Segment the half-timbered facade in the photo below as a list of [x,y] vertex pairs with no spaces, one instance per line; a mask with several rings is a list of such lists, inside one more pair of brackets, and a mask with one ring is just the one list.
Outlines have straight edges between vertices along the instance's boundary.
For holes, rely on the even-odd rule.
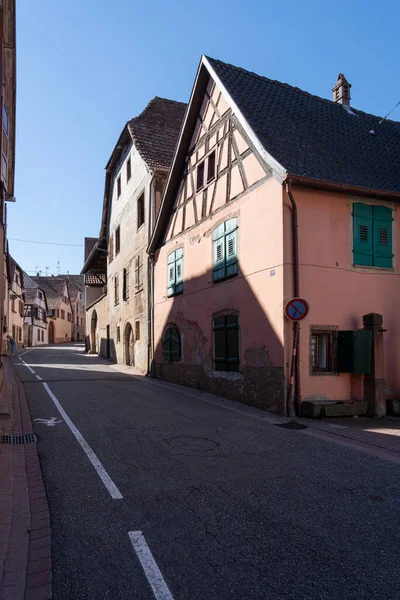
[[[301,410],[302,400],[330,407],[341,402],[356,404],[353,411],[371,409],[377,397],[398,398],[400,383],[398,355],[390,350],[400,332],[400,327],[392,312],[400,292],[397,276],[400,226],[396,215],[400,192],[398,163],[399,125],[350,107],[350,85],[341,74],[333,91],[333,101],[317,97],[295,88],[204,56],[202,57],[149,249],[154,262],[154,320],[153,367],[158,377],[192,386],[281,413]],[[381,314],[389,329],[376,330],[383,339],[373,372],[343,363],[339,339],[363,327],[363,315]],[[284,303],[301,293],[311,305],[310,317],[300,325],[284,318]],[[379,321],[367,317],[365,326]]]
[[48,322],[47,315],[48,309],[45,290],[32,280],[27,273],[24,273],[25,304],[24,321],[24,346],[29,347],[43,345],[48,343]]

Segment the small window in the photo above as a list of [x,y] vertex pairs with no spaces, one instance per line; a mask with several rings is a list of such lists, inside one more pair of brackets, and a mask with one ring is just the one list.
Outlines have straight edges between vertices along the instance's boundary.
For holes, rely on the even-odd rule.
[[144,193],[138,198],[137,207],[137,227],[138,229],[144,224],[145,220],[145,197]]
[[238,228],[238,220],[235,218],[226,221],[216,228],[213,233],[214,255],[213,280],[217,281],[237,274],[238,270],[237,234]]
[[121,194],[121,176],[119,175],[117,179],[117,198],[119,198]]
[[209,155],[208,159],[207,178],[207,182],[210,182],[215,176],[215,151],[214,151]]
[[65,320],[65,312],[62,308],[61,311],[61,319]]
[[109,238],[108,251],[108,257],[110,263],[113,260],[114,254],[113,240],[113,236],[112,234]]
[[22,328],[18,328],[18,341],[21,342],[22,342]]
[[119,275],[117,274],[114,278],[114,304],[117,305],[119,304]]
[[141,321],[137,320],[135,322],[135,339],[136,341],[140,340],[140,322]]
[[140,254],[136,257],[135,262],[135,286],[137,291],[140,291],[143,287],[143,261],[142,254]]
[[12,312],[16,312],[15,305],[15,297],[12,297],[11,302],[11,308]]
[[205,162],[203,161],[197,168],[197,176],[196,187],[196,191],[199,191],[203,186],[204,182],[204,178]]
[[60,313],[59,309],[56,309],[56,318],[59,318],[60,315],[58,314]]
[[239,324],[237,315],[229,314],[215,317],[213,321],[214,345],[214,366],[216,371],[239,371]]
[[162,343],[164,359],[170,361],[179,361],[181,357],[181,344],[179,332],[178,328],[174,325],[168,325],[164,331]]
[[120,343],[120,328],[121,327],[117,326],[117,343]]
[[115,234],[115,255],[117,255],[120,251],[120,226],[117,227]]
[[38,328],[37,334],[37,338],[39,342],[41,340],[41,336],[40,333],[41,333],[39,329]]
[[168,271],[167,295],[170,296],[183,292],[183,249],[181,248],[174,251],[168,255],[168,265],[167,263]]
[[321,330],[311,330],[311,338],[310,342],[311,346],[311,374],[326,373],[332,373],[336,372],[335,359],[335,349],[337,333],[336,330],[329,330],[325,331]]
[[72,317],[71,313],[67,313],[67,318],[68,322],[72,322]]
[[129,157],[126,164],[126,171],[127,183],[130,180],[131,176],[131,158]]
[[129,268],[124,268],[123,271],[123,298],[125,301],[129,299]]
[[44,332],[42,329],[42,341],[44,341]]

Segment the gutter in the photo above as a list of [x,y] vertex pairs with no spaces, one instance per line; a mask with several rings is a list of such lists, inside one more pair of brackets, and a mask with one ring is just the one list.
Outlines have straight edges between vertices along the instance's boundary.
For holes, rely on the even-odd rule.
[[[152,347],[153,313],[152,309],[153,283],[153,255],[148,252],[147,255],[147,317],[148,323],[147,342],[148,350],[147,371],[146,375],[148,376],[151,374],[152,364]],[[154,185],[155,173],[153,170],[149,188],[148,215],[148,239],[147,243],[149,243],[151,235],[152,208],[154,203]]]

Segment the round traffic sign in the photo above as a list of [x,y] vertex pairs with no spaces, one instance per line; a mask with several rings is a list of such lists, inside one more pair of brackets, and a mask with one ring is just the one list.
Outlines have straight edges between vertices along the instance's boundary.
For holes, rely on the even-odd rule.
[[298,297],[294,297],[287,302],[284,309],[285,315],[289,320],[297,322],[304,320],[308,316],[310,308],[309,303],[303,298]]

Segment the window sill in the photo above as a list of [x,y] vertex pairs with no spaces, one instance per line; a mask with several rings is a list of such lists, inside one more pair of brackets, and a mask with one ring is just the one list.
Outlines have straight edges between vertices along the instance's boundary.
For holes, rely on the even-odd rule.
[[395,268],[393,267],[381,267],[366,265],[353,265],[353,270],[355,270],[361,272],[379,272],[390,273],[395,272]]
[[341,374],[337,372],[325,371],[311,371],[309,375],[314,377],[317,376],[323,376],[321,377],[329,376],[336,377],[340,375]]
[[172,298],[183,295],[184,291],[185,290],[180,290],[182,291],[178,291],[170,294],[167,294],[167,298]]
[[215,284],[217,284],[223,281],[230,280],[228,279],[233,279],[238,276],[239,273],[237,271],[236,273],[229,275],[224,276],[217,279],[213,279],[212,283]]

